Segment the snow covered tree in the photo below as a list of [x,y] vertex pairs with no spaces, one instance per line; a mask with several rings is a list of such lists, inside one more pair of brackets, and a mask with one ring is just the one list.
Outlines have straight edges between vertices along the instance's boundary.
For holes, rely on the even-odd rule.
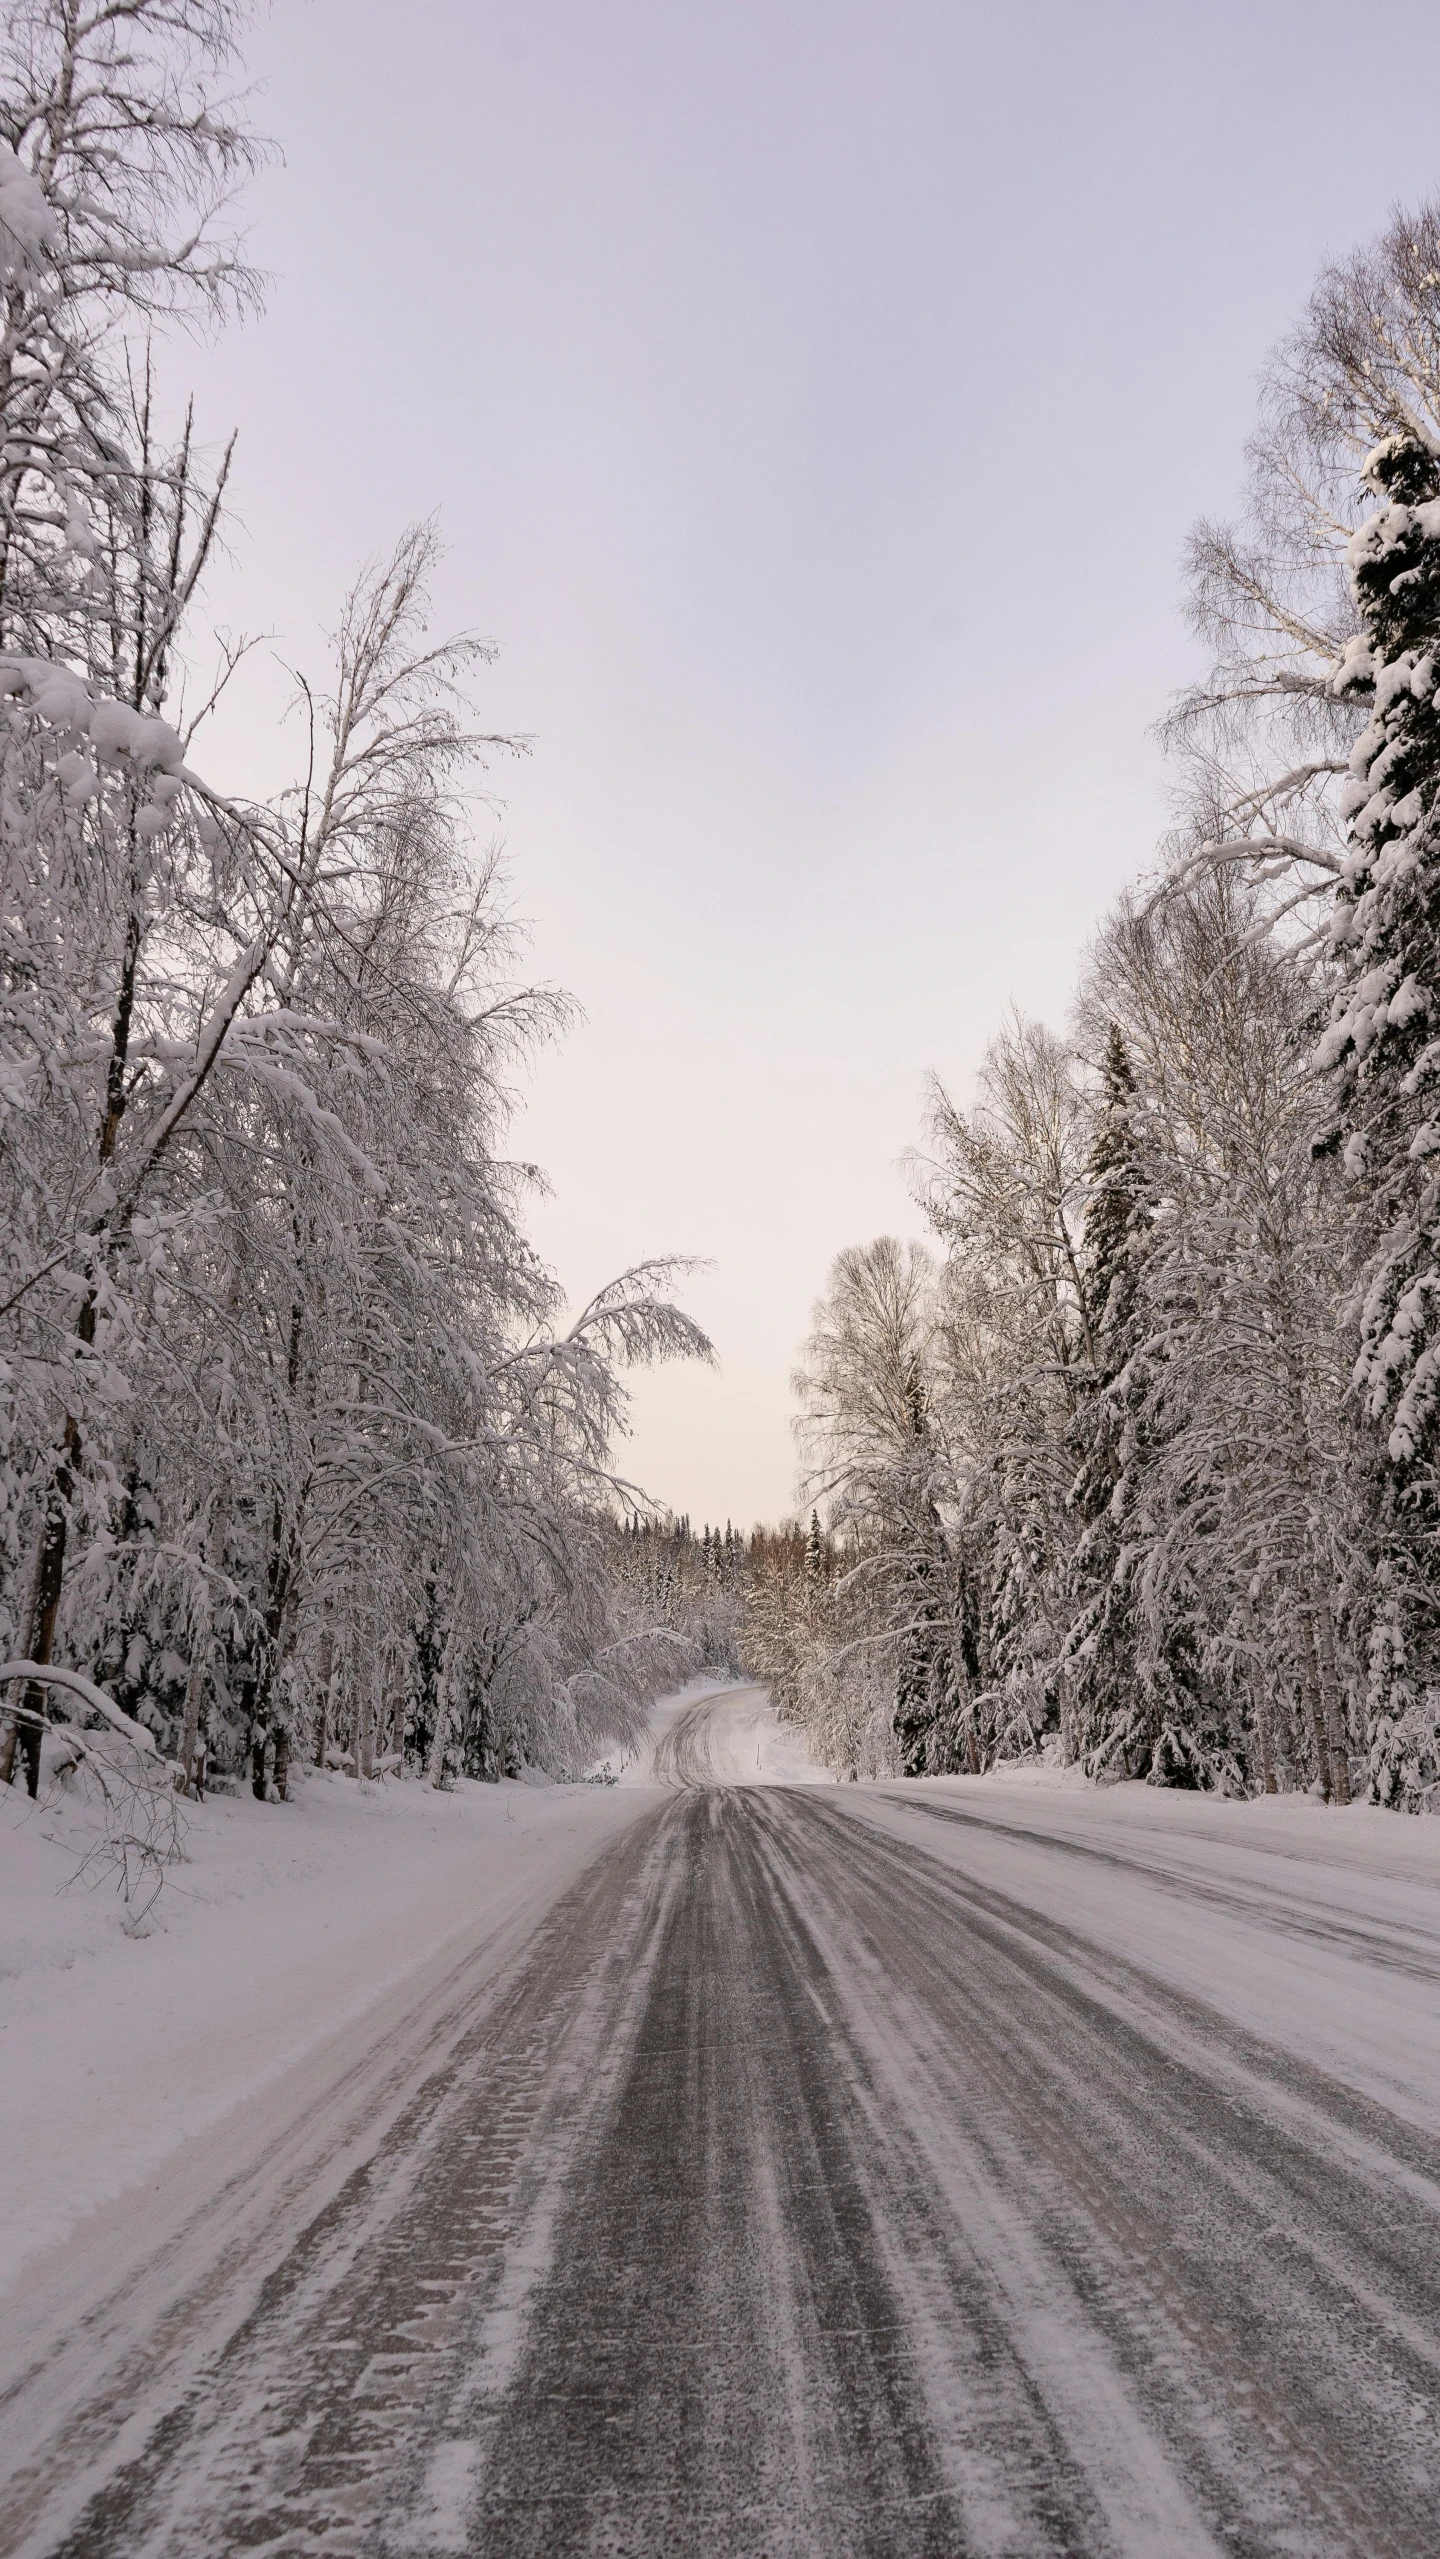
[[795,1375],[811,1484],[854,1549],[847,1615],[862,1603],[871,1642],[884,1645],[894,1664],[894,1727],[903,1765],[910,1773],[941,1771],[964,1764],[951,1617],[955,1574],[942,1508],[947,1477],[946,1453],[932,1425],[930,1373],[936,1348],[937,1314],[934,1265],[920,1247],[883,1238],[837,1257]]
[[1094,1136],[1087,1161],[1088,1184],[1083,1225],[1085,1293],[1093,1310],[1092,1332],[1097,1348],[1096,1373],[1103,1378],[1113,1377],[1133,1306],[1137,1279],[1137,1255],[1147,1200],[1147,1186],[1136,1122],[1135,1079],[1121,1028],[1113,1018],[1107,1024]]
[[[0,352],[0,638],[0,685],[14,705],[4,734],[4,946],[0,969],[1,1098],[14,1114],[6,1303],[23,1311],[11,1427],[31,1460],[8,1478],[9,1562],[39,1450],[43,1523],[27,1594],[7,1604],[12,1636],[41,1667],[50,1660],[85,1428],[124,1386],[114,1351],[138,1310],[127,1284],[153,1258],[154,1187],[171,1179],[181,1132],[297,895],[248,813],[224,808],[200,787],[165,711],[173,644],[215,531],[217,496],[198,489],[188,433],[174,456],[158,452],[151,427],[148,360],[125,348],[126,323],[166,309],[216,307],[247,283],[233,246],[206,236],[228,181],[256,155],[239,126],[206,106],[201,75],[228,47],[232,13],[205,0],[150,0],[86,14],[59,0],[6,9],[8,45],[0,87],[0,271],[5,313]],[[70,1294],[70,1314],[58,1328],[37,1289]],[[42,1688],[32,1683],[24,1708],[32,1756]],[[183,215],[182,236],[166,244],[165,214]],[[7,1775],[14,1725],[0,1744]]]
[[128,414],[145,332],[159,320],[199,320],[254,301],[257,287],[228,219],[232,193],[265,154],[232,103],[216,96],[216,76],[232,61],[244,14],[228,0],[137,0],[86,9],[69,0],[7,0],[0,12],[0,428],[0,647],[93,662],[115,628],[115,587],[102,573],[101,544],[118,545],[137,566],[148,553],[146,509],[155,485],[137,468]]
[[503,1155],[509,1068],[565,1014],[549,991],[516,983],[496,864],[469,843],[465,783],[485,749],[464,695],[488,653],[469,639],[433,644],[425,625],[434,533],[418,528],[359,582],[341,618],[330,681],[302,687],[307,766],[271,807],[220,800],[196,774],[178,709],[184,624],[216,532],[222,487],[199,484],[189,423],[170,452],[155,426],[150,358],[130,325],[243,297],[249,281],[221,227],[225,187],[255,154],[208,88],[237,21],[221,0],[139,0],[86,14],[56,0],[6,10],[13,48],[0,76],[0,253],[9,335],[0,351],[0,611],[0,865],[0,1639],[27,1681],[0,1726],[0,1775],[24,1738],[31,1787],[48,1699],[66,1656],[109,1680],[194,1789],[218,1766],[284,1797],[298,1753],[369,1776],[418,1752],[432,1775],[546,1754],[568,1768],[608,1733],[630,1731],[679,1658],[674,1641],[623,1622],[603,1530],[630,1366],[709,1348],[673,1301],[673,1261],[627,1271],[561,1327],[562,1292],[523,1234],[527,1174]]
[[1056,1666],[1067,1617],[1066,1575],[1077,1526],[1066,1499],[1075,1468],[1071,1440],[1078,1404],[1095,1361],[1093,1314],[1082,1260],[1088,1126],[1084,1096],[1070,1053],[1041,1025],[1016,1018],[986,1052],[975,1108],[963,1112],[937,1084],[932,1093],[923,1191],[930,1216],[947,1249],[943,1298],[947,1352],[943,1418],[956,1510],[956,1630],[962,1689],[981,1683],[963,1710],[982,1762],[1033,1743],[1060,1720],[1062,1699]]
[[1246,1671],[1277,1671],[1303,1697],[1315,1773],[1326,1794],[1349,1798],[1347,1708],[1337,1651],[1337,1529],[1342,1511],[1341,1355],[1333,1318],[1338,1287],[1332,1185],[1313,1152],[1318,1122],[1313,1068],[1313,1006],[1305,975],[1255,927],[1254,901],[1224,878],[1148,909],[1124,903],[1097,946],[1091,1004],[1121,1022],[1144,1113],[1144,1172],[1154,1201],[1137,1265],[1117,1492],[1112,1504],[1126,1552],[1119,1568],[1137,1599],[1138,1680],[1176,1767],[1238,1783],[1261,1736],[1245,1733]]
[[1344,688],[1373,702],[1373,714],[1351,757],[1353,778],[1345,801],[1352,841],[1331,933],[1345,970],[1320,1058],[1337,1069],[1337,1128],[1350,1172],[1363,1180],[1384,1221],[1386,1238],[1361,1319],[1360,1373],[1371,1418],[1385,1423],[1391,1460],[1410,1467],[1431,1453],[1440,1376],[1440,1183],[1431,1164],[1440,1147],[1432,1097],[1440,1086],[1440,722],[1436,702],[1440,647],[1440,441],[1432,451],[1400,437],[1390,439],[1372,454],[1364,476],[1385,502],[1350,545],[1363,633],[1345,658]]
[[807,1568],[807,1535],[793,1520],[772,1529],[757,1527],[750,1542],[749,1563],[739,1630],[739,1656],[748,1674],[766,1684],[781,1720],[804,1720],[807,1675],[812,1668],[816,1637],[824,1638],[816,1616],[817,1578]]
[[1141,1392],[1136,1360],[1141,1338],[1135,1315],[1144,1239],[1153,1209],[1142,1151],[1135,1078],[1120,1025],[1107,1019],[1084,1211],[1082,1274],[1091,1309],[1093,1358],[1080,1366],[1071,1436],[1077,1465],[1069,1496],[1080,1530],[1067,1573],[1074,1616],[1064,1638],[1061,1672],[1062,1724],[1068,1756],[1086,1755],[1094,1772],[1116,1760],[1125,1765],[1149,1760],[1140,1738],[1145,1720],[1137,1658],[1136,1596],[1122,1513],[1134,1503],[1144,1443],[1137,1410]]
[[98,1456],[124,1375],[120,1344],[145,1326],[173,1239],[202,1212],[180,1169],[192,1127],[218,1062],[304,891],[305,879],[276,859],[274,837],[252,814],[224,807],[196,781],[179,735],[160,715],[105,694],[43,658],[0,659],[0,681],[16,704],[3,735],[5,918],[0,984],[0,1054],[12,1140],[3,1154],[6,1209],[2,1297],[19,1329],[16,1387],[32,1448],[44,1451],[43,1530],[20,1638],[29,1659],[49,1662],[84,1435],[99,1428]]
[[[1440,816],[1440,199],[1394,220],[1374,246],[1325,270],[1300,326],[1267,369],[1243,524],[1199,527],[1191,551],[1193,618],[1216,652],[1212,674],[1178,705],[1169,733],[1185,759],[1188,808],[1158,892],[1124,899],[1100,933],[1081,994],[1077,1051],[1018,1020],[991,1046],[971,1110],[935,1090],[922,1195],[944,1246],[910,1440],[929,1449],[956,1725],[983,1764],[1054,1735],[1094,1773],[1232,1788],[1306,1786],[1343,1804],[1362,1736],[1373,1800],[1417,1810],[1440,1800],[1440,1115],[1440,897],[1433,877]],[[931,1716],[928,1602],[895,1603],[898,1558],[926,1544],[881,1533],[868,1452],[846,1444],[808,1360],[801,1395],[827,1441],[832,1508],[857,1541],[851,1586],[888,1592],[874,1625],[897,1641],[908,1766]]]
[[1381,1429],[1392,1479],[1386,1490],[1387,1601],[1375,1629],[1370,1724],[1370,1784],[1378,1800],[1421,1803],[1440,1782],[1440,1714],[1408,1674],[1417,1639],[1435,1660],[1438,1610],[1425,1585],[1434,1581],[1440,1513],[1436,1423],[1440,1376],[1440,780],[1440,434],[1432,446],[1398,434],[1376,447],[1363,476],[1383,503],[1352,540],[1349,556],[1362,629],[1349,648],[1336,685],[1371,704],[1371,717],[1352,754],[1352,778],[1342,805],[1352,837],[1331,930],[1343,977],[1319,1055],[1335,1071],[1335,1137],[1379,1241],[1366,1262],[1355,1379],[1368,1415]]
[[1373,502],[1362,478],[1367,455],[1392,439],[1440,450],[1440,197],[1398,212],[1377,241],[1324,269],[1298,327],[1275,351],[1262,377],[1259,417],[1249,445],[1246,513],[1239,525],[1200,524],[1190,548],[1191,619],[1216,656],[1207,679],[1180,698],[1168,727],[1188,782],[1189,816],[1176,845],[1183,871],[1236,868],[1261,889],[1272,917],[1302,916],[1313,942],[1323,942],[1346,856],[1344,796],[1366,704],[1352,677],[1352,645],[1364,652],[1349,550],[1356,531]]
[[1359,1313],[1355,1389],[1383,1434],[1381,1463],[1357,1457],[1347,1479],[1366,1516],[1355,1522],[1349,1609],[1355,1637],[1368,1655],[1367,1745],[1374,1798],[1419,1809],[1440,1773],[1435,1718],[1425,1700],[1440,1669],[1430,1442],[1425,1177],[1428,924],[1424,904],[1434,752],[1427,663],[1436,641],[1433,514],[1440,427],[1440,198],[1395,216],[1376,242],[1325,269],[1300,325],[1269,365],[1251,457],[1249,521],[1239,530],[1201,526],[1192,553],[1196,623],[1218,647],[1214,674],[1182,702],[1171,729],[1192,774],[1193,821],[1179,876],[1227,866],[1247,873],[1272,921],[1299,914],[1307,927],[1296,957],[1311,966],[1322,1005],[1339,984],[1323,1055],[1336,1069],[1335,1127],[1351,1186],[1331,1208],[1345,1242],[1344,1301]]

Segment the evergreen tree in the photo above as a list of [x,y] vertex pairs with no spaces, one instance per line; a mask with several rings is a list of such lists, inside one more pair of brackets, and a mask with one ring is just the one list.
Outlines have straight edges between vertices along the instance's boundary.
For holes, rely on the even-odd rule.
[[911,1482],[905,1489],[907,1513],[902,1584],[906,1621],[900,1640],[896,1682],[894,1726],[904,1775],[955,1773],[962,1767],[959,1704],[953,1647],[949,1632],[948,1548],[943,1523],[931,1489],[929,1396],[919,1358],[911,1362],[904,1389],[907,1430],[915,1455]]
[[1123,1034],[1113,1016],[1108,1023],[1097,1128],[1087,1167],[1090,1186],[1085,1218],[1083,1278],[1091,1314],[1088,1362],[1081,1368],[1071,1434],[1078,1463],[1069,1499],[1082,1528],[1069,1568],[1077,1613],[1065,1640],[1060,1671],[1069,1749],[1082,1751],[1093,1769],[1116,1764],[1142,1774],[1152,1755],[1149,1706],[1136,1661],[1136,1602],[1123,1520],[1123,1479],[1138,1457],[1133,1361],[1138,1345],[1136,1310],[1138,1263],[1145,1216],[1146,1188],[1135,1127],[1135,1078]]
[[1088,1162],[1090,1186],[1084,1225],[1086,1286],[1095,1336],[1104,1338],[1105,1350],[1097,1360],[1097,1370],[1115,1375],[1114,1350],[1124,1337],[1135,1299],[1136,1246],[1146,1191],[1135,1126],[1135,1080],[1128,1051],[1118,1023],[1112,1018],[1108,1026],[1098,1129]]
[[1375,448],[1363,476],[1383,502],[1349,546],[1352,582],[1363,630],[1346,652],[1336,687],[1371,703],[1371,718],[1354,751],[1346,802],[1351,842],[1331,933],[1345,977],[1320,1056],[1337,1073],[1335,1144],[1343,1146],[1345,1168],[1365,1189],[1381,1239],[1365,1274],[1356,1378],[1370,1420],[1381,1428],[1390,1480],[1381,1498],[1383,1544],[1369,1647],[1368,1745],[1373,1799],[1420,1808],[1440,1779],[1440,1724],[1414,1674],[1438,1653],[1433,1556],[1440,1513],[1436,1400],[1440,1392],[1440,705],[1440,453],[1397,433]]

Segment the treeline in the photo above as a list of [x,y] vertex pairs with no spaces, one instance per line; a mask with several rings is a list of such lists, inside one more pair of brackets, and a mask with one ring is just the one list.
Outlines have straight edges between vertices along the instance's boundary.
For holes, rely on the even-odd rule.
[[0,1647],[0,1777],[83,1761],[97,1719],[125,1746],[171,1760],[182,1788],[227,1769],[283,1795],[296,1758],[494,1776],[533,1757],[562,1772],[630,1733],[691,1656],[634,1608],[613,1567],[626,1364],[709,1348],[670,1300],[671,1264],[630,1270],[563,1326],[561,1291],[523,1231],[527,1172],[504,1155],[509,1077],[566,1012],[552,992],[522,983],[495,860],[472,840],[468,796],[478,762],[507,744],[482,733],[469,702],[488,650],[427,630],[434,534],[414,529],[362,576],[336,617],[332,657],[298,682],[294,785],[265,803],[220,790],[205,769],[205,723],[245,656],[196,630],[203,578],[222,530],[231,454],[209,467],[188,417],[166,436],[156,347],[172,323],[220,318],[257,297],[228,218],[231,189],[264,154],[225,101],[238,14],[223,0],[142,0],[82,13],[61,0],[14,0],[0,11]]
[[697,1536],[687,1515],[658,1517],[636,1515],[618,1531],[612,1569],[616,1588],[632,1621],[680,1641],[685,1647],[683,1678],[704,1670],[740,1673],[741,1633],[750,1578],[750,1542],[728,1522],[723,1529],[705,1524]]
[[1440,1807],[1440,1568],[1437,1445],[1440,1321],[1440,206],[1429,204],[1323,277],[1265,376],[1242,523],[1199,526],[1190,550],[1192,616],[1215,664],[1170,720],[1183,815],[1158,867],[1105,921],[1087,957],[1068,1037],[1013,1017],[992,1042],[971,1108],[935,1087],[916,1170],[934,1249],[884,1240],[839,1256],[796,1377],[812,1486],[838,1549],[825,1573],[790,1571],[783,1694],[837,1766],[972,1772],[1045,1746],[1094,1774],[1241,1791],[1305,1789],[1414,1811]]

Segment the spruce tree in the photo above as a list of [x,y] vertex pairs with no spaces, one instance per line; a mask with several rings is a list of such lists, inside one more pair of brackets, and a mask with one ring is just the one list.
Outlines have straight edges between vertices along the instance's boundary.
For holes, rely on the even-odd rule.
[[1072,1441],[1076,1465],[1069,1501],[1081,1524],[1069,1574],[1074,1617],[1063,1649],[1061,1674],[1072,1690],[1076,1710],[1070,1739],[1094,1768],[1117,1763],[1137,1775],[1149,1759],[1148,1717],[1135,1657],[1134,1607],[1119,1499],[1127,1445],[1127,1372],[1136,1344],[1135,1309],[1138,1252],[1145,1194],[1134,1125],[1135,1084],[1129,1054],[1117,1021],[1108,1026],[1097,1131],[1089,1159],[1083,1273],[1089,1316],[1090,1360],[1078,1374]]
[[949,1618],[949,1547],[930,1481],[932,1460],[929,1403],[923,1372],[917,1359],[911,1366],[904,1387],[907,1434],[915,1453],[911,1478],[901,1494],[907,1516],[903,1524],[904,1563],[901,1576],[905,1616],[896,1673],[893,1727],[905,1776],[956,1773],[963,1767],[960,1704]]
[[1069,1567],[1076,1612],[1063,1650],[1062,1670],[1072,1683],[1076,1713],[1072,1733],[1092,1773],[1116,1771],[1166,1785],[1195,1785],[1207,1764],[1206,1715],[1187,1588],[1174,1588],[1173,1568],[1166,1572],[1170,1606],[1145,1608],[1144,1585],[1155,1583],[1155,1532],[1146,1497],[1147,1466],[1176,1422],[1162,1347],[1147,1338],[1141,1283],[1154,1209],[1130,1055],[1113,1017],[1107,1034],[1097,1132],[1089,1159],[1083,1271],[1091,1355],[1079,1382],[1072,1433],[1077,1462],[1070,1500],[1083,1526]]
[[1398,434],[1372,452],[1363,476],[1383,503],[1350,543],[1350,568],[1362,629],[1343,659],[1335,689],[1371,702],[1372,716],[1354,750],[1344,806],[1351,838],[1331,933],[1343,978],[1320,1056],[1335,1072],[1337,1109],[1331,1141],[1367,1195],[1363,1226],[1381,1239],[1365,1270],[1356,1379],[1370,1421],[1381,1430],[1388,1477],[1370,1646],[1369,1745],[1371,1798],[1419,1810],[1440,1779],[1440,1727],[1415,1671],[1436,1666],[1437,1633],[1432,1554],[1437,1525],[1437,1396],[1440,1392],[1440,705],[1440,453]]
[[1099,1126],[1088,1164],[1090,1186],[1085,1213],[1086,1280],[1092,1327],[1102,1354],[1098,1366],[1113,1361],[1116,1346],[1123,1340],[1135,1300],[1136,1244],[1145,1192],[1135,1126],[1135,1082],[1129,1054],[1118,1022],[1110,1019],[1102,1075],[1103,1096]]

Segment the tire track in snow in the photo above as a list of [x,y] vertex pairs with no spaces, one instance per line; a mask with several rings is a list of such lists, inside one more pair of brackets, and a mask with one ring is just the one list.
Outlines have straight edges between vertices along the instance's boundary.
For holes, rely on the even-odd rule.
[[[856,2147],[853,2097],[830,2072],[830,2022],[811,1964],[802,1964],[767,1870],[748,1790],[686,1794],[667,1826],[682,1878],[652,1976],[648,2011],[613,2109],[588,2146],[561,2229],[552,2276],[534,2303],[530,2348],[503,2403],[480,2401],[494,2440],[468,2528],[489,2559],[584,2551],[804,2552],[953,2553],[970,2546],[959,2506],[934,2455],[911,2329],[892,2285]],[[1008,2547],[1066,2548],[1050,2536]]]
[[[93,2494],[57,2529],[69,2445],[37,2443],[27,2559],[227,2559],[242,2552],[386,2559],[693,2553],[700,2559],[1201,2559],[1429,2559],[1440,2470],[1440,2148],[1428,2137],[1027,1900],[1023,1858],[1010,1893],[896,1834],[893,1813],[821,1790],[707,1786],[706,1699],[672,1727],[675,1794],[605,1853],[449,2037],[446,2056],[272,2272],[227,2346],[166,2393],[156,2381],[92,2413],[81,2449]],[[1121,1853],[1138,1890],[1189,1884]],[[1251,1917],[1264,1956],[1264,1891]]]
[[516,2223],[535,2245],[545,2189],[563,2175],[574,2126],[592,2102],[607,2032],[644,1972],[636,1928],[656,1904],[645,1874],[657,1817],[644,1814],[553,1908],[497,1983],[486,1967],[469,1988],[470,2019],[445,2058],[261,2284],[257,2298],[215,2357],[166,2378],[162,2337],[144,2388],[125,2400],[123,2378],[80,2431],[41,2441],[6,2504],[0,2547],[22,2559],[106,2559],[120,2553],[182,2559],[252,2550],[349,2552],[366,2546],[377,2516],[408,2484],[443,2408],[449,2359],[513,2268]]
[[1321,1943],[1339,1952],[1440,1986],[1440,1925],[1418,1931],[1410,1920],[1404,1929],[1375,1917],[1342,1917],[1320,1907],[1316,1900],[1260,1880],[1248,1884],[1205,1877],[1192,1858],[1182,1869],[1174,1863],[1175,1852],[1187,1845],[1173,1836],[1151,1843],[1148,1853],[994,1817],[918,1794],[903,1796],[887,1792],[874,1799],[928,1819],[978,1831],[991,1840],[1012,1843],[1108,1869],[1173,1898],[1236,1915],[1250,1925]]
[[[618,2111],[587,2145],[549,2284],[534,2298],[530,2349],[506,2402],[486,2409],[496,2446],[465,2527],[494,2559],[585,2550],[1045,2552],[1371,2554],[1416,2559],[1434,2547],[1424,2431],[1437,2413],[1437,2150],[1421,2135],[1083,1939],[811,1795],[730,1789],[680,1807],[691,1873],[652,1975],[654,2001]],[[743,2402],[747,2329],[755,2412],[744,2429],[724,2414]],[[698,2353],[709,2395],[680,2385]],[[851,2285],[845,2308],[833,2305],[837,2265]]]
[[[1439,2466],[1431,2453],[1440,2400],[1440,2144],[1050,1920],[840,1810],[795,1797],[757,1809],[803,1882],[804,1906],[845,1989],[850,2028],[913,2121],[959,2227],[978,2232],[977,2186],[999,2193],[1003,2228],[1038,2248],[1051,2271],[1051,2300],[1069,2290],[1084,2307],[1097,2347],[1112,2353],[1226,2547],[1266,2552],[1424,2554],[1432,2551]],[[827,1832],[833,1854],[817,1858],[805,1833]]]

